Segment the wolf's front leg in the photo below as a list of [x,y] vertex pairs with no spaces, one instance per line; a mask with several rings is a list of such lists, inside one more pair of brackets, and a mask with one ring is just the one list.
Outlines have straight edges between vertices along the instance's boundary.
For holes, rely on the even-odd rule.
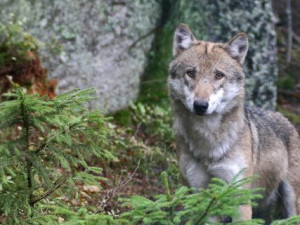
[[187,153],[183,152],[179,152],[179,165],[181,174],[189,186],[197,189],[202,188],[206,188],[209,182],[210,177],[205,169],[203,165],[202,165],[194,159]]
[[[227,182],[232,182],[233,178],[238,175],[237,179],[241,179],[248,174],[249,171],[246,169],[246,170],[243,174],[239,174],[242,170],[246,168],[246,167],[245,163],[238,157],[234,158],[233,156],[233,158],[225,160],[222,161],[209,167],[208,172],[214,176],[219,178]],[[252,219],[252,208],[249,202],[249,205],[243,205],[239,206],[240,217],[238,218],[233,218],[233,222],[243,221]],[[248,189],[250,188],[250,184],[245,185],[247,186],[241,187],[244,188]]]
[[251,205],[243,205],[239,207],[239,211],[241,216],[240,220],[244,221],[247,220],[251,220],[252,218],[252,209]]

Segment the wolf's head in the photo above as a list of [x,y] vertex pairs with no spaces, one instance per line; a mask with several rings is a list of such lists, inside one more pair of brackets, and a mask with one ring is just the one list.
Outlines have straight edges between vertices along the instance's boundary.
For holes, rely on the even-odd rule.
[[248,48],[248,39],[246,33],[239,33],[227,43],[214,43],[197,40],[186,25],[180,24],[176,29],[174,36],[173,49],[173,59],[169,68],[169,76],[168,80],[170,97],[176,101],[182,103],[187,110],[198,115],[207,115],[215,113],[222,113],[227,111],[236,106],[241,101],[234,101],[238,99],[243,100],[244,94],[244,76],[242,67]]

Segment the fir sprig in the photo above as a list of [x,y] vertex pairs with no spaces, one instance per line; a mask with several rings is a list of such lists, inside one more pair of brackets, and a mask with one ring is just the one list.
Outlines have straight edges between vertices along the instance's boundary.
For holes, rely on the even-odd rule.
[[64,186],[68,191],[63,194],[76,193],[78,184],[91,184],[100,186],[99,181],[103,179],[100,168],[90,167],[86,159],[93,156],[111,159],[115,158],[106,149],[108,138],[112,131],[107,125],[107,120],[99,111],[89,111],[84,105],[93,98],[94,89],[81,90],[77,89],[58,96],[52,100],[47,101],[44,97],[34,94],[29,95],[19,88],[16,92],[3,94],[8,100],[0,104],[0,162],[0,207],[0,211],[4,212],[9,225],[20,221],[21,219],[38,218],[40,214],[39,207],[55,193],[59,193]]
[[[207,189],[202,189],[198,190],[186,187],[181,187],[172,193],[169,186],[167,174],[163,171],[162,178],[165,189],[165,194],[155,195],[154,200],[139,196],[133,196],[128,199],[123,199],[123,206],[130,207],[129,211],[122,214],[121,218],[131,221],[131,224],[158,225],[199,225],[208,224],[221,225],[224,218],[233,218],[233,222],[227,223],[234,225],[262,225],[265,221],[256,219],[246,221],[242,221],[239,217],[239,207],[243,205],[255,205],[255,199],[260,198],[260,189],[245,189],[244,187],[250,184],[256,178],[241,178],[240,173],[229,183],[217,178],[212,179]],[[300,219],[299,215],[285,220],[275,221],[271,225],[283,224],[288,225],[296,225]]]

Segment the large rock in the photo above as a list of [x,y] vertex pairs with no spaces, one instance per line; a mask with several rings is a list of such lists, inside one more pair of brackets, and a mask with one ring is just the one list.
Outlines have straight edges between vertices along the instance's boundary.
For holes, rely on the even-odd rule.
[[[159,3],[155,0],[144,0],[140,1],[130,0],[119,1],[113,0],[56,0],[50,1],[0,0],[1,16],[0,21],[6,23],[13,13],[15,18],[22,20],[26,18],[24,25],[25,29],[35,37],[46,44],[42,46],[42,59],[44,66],[48,68],[50,77],[59,79],[59,93],[77,87],[81,88],[94,87],[99,98],[93,106],[101,109],[106,112],[111,112],[125,107],[137,97],[139,87],[140,77],[144,70],[153,37],[150,32],[155,28],[161,12]],[[61,45],[61,50],[57,49],[58,45]]]
[[[272,9],[270,0],[226,0],[222,1],[218,0],[189,0],[191,1],[181,0],[175,1],[169,0],[165,0],[163,6],[166,19],[161,32],[157,34],[154,43],[154,48],[158,50],[152,58],[145,77],[146,84],[152,80],[156,80],[160,77],[166,77],[167,71],[167,66],[171,58],[171,49],[173,32],[177,23],[184,23],[188,25],[198,39],[220,42],[225,42],[239,32],[246,32],[249,37],[249,49],[247,58],[244,66],[247,79],[246,81],[247,97],[248,104],[253,105],[253,104],[266,109],[274,109],[276,104],[276,87],[275,82],[277,77],[276,54],[276,36],[272,19],[273,19]],[[158,84],[146,90],[148,95],[150,89],[156,88],[158,94],[163,92],[166,87]]]

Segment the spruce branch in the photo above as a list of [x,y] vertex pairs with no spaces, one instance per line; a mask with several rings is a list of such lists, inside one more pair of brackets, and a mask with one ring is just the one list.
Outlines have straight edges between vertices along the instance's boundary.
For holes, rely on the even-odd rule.
[[[164,186],[166,193],[167,200],[170,202],[172,201],[172,197],[171,193],[170,188],[168,177],[168,175],[166,171],[165,171],[161,173],[161,176],[162,182]],[[174,214],[173,216],[174,212],[174,206],[175,205],[171,204],[168,211],[169,211],[169,214],[170,220],[173,220]]]
[[[42,151],[46,148],[48,143],[55,135],[51,136],[45,139],[40,145],[34,152],[37,154]],[[56,133],[56,137],[58,135],[62,135],[74,128],[77,125],[81,123],[76,123],[72,124],[72,125],[67,128],[69,129],[64,129],[61,133],[57,134]]]
[[[0,132],[4,131],[7,142],[0,144],[1,159],[3,162],[0,167],[0,177],[3,178],[0,183],[0,211],[7,215],[8,224],[15,224],[21,220],[33,221],[29,224],[46,224],[50,221],[56,221],[55,216],[50,214],[54,211],[43,211],[43,207],[50,207],[44,199],[56,199],[53,193],[63,188],[68,184],[68,189],[77,187],[75,181],[85,184],[99,185],[99,180],[104,179],[101,175],[101,168],[88,166],[87,158],[92,155],[100,158],[107,157],[103,147],[108,145],[108,137],[111,132],[106,124],[106,120],[99,111],[89,112],[84,104],[92,99],[93,90],[89,89],[81,91],[77,89],[61,95],[52,100],[48,100],[35,94],[27,94],[21,89],[5,94],[8,98],[0,104]],[[120,183],[112,196],[128,183],[131,178]],[[54,216],[48,222],[43,215],[43,222],[38,222],[41,214]],[[57,168],[67,170],[57,177]],[[81,172],[82,167],[86,171]],[[67,196],[74,193],[66,193]],[[61,205],[66,204],[61,201]]]
[[58,189],[68,180],[69,176],[65,175],[66,176],[62,176],[56,180],[51,188],[50,188],[41,195],[36,197],[30,201],[30,204],[34,205],[36,203],[39,201],[40,201],[48,197],[49,196]]
[[[25,129],[25,137],[26,145],[25,154],[29,154],[29,131],[30,128],[28,115],[25,109],[25,99],[23,93],[22,94],[20,90],[19,92],[21,95],[21,100],[20,104],[22,121],[23,121],[23,125]],[[29,204],[32,208],[33,206],[32,202],[33,196],[33,192],[32,188],[33,184],[32,163],[29,156],[25,156],[26,165],[27,169],[27,182],[29,193]]]
[[198,225],[198,224],[200,225],[202,221],[208,214],[212,206],[216,200],[216,198],[217,197],[213,196],[210,201],[208,205],[205,210],[196,222],[195,224]]

